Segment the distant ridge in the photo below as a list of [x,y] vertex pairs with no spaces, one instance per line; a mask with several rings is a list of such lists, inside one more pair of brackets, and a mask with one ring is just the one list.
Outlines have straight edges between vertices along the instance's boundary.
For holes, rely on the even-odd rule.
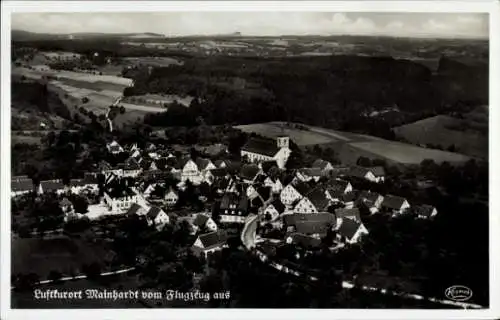
[[140,33],[101,33],[83,32],[79,33],[57,34],[39,33],[31,32],[20,30],[11,30],[11,41],[22,41],[45,40],[55,40],[74,39],[111,38],[133,38],[137,39],[146,38],[165,38],[165,35],[161,34],[148,32]]

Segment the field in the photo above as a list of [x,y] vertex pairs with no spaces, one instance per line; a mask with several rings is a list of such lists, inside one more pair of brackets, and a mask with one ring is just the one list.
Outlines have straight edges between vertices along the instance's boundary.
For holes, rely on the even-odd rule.
[[181,97],[177,95],[161,94],[145,94],[143,95],[126,97],[123,101],[128,102],[132,104],[140,104],[150,106],[157,106],[161,104],[170,104],[175,101],[180,104],[189,107],[191,102],[194,98],[190,96]]
[[60,272],[64,275],[70,275],[72,271],[79,274],[83,264],[89,264],[95,262],[103,264],[107,253],[106,249],[97,245],[90,245],[80,240],[63,237],[42,239],[38,238],[32,238],[26,239],[16,238],[12,240],[12,249],[11,272],[13,274],[21,273],[25,274],[33,272],[37,274],[41,280],[46,279],[49,274],[52,270],[56,270]]
[[288,135],[296,144],[303,147],[317,144],[325,147],[329,147],[333,149],[343,163],[348,164],[352,164],[356,163],[357,159],[362,156],[374,159],[384,159],[390,163],[407,165],[412,164],[418,164],[425,159],[433,159],[437,164],[446,161],[452,163],[460,163],[468,161],[469,157],[461,154],[420,147],[404,143],[386,140],[380,138],[367,135],[344,132],[306,125],[300,125],[310,130],[303,130],[287,126],[283,126],[278,122],[256,124],[235,126],[245,132],[254,132],[261,135],[272,138],[282,134]]
[[423,144],[438,144],[445,148],[452,146],[459,152],[468,155],[486,159],[488,156],[488,109],[480,107],[469,113],[463,115],[463,119],[442,115],[424,119],[413,123],[394,128],[396,135],[412,143],[420,145]]
[[333,137],[316,132],[295,129],[286,127],[281,125],[277,123],[262,123],[256,124],[244,125],[236,126],[236,128],[248,133],[254,132],[261,135],[269,137],[274,138],[281,135],[288,135],[297,145],[302,146],[330,143],[336,141]]

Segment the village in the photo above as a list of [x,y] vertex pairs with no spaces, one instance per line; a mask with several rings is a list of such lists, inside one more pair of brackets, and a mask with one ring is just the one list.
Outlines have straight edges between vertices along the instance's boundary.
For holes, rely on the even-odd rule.
[[[171,215],[182,211],[176,222],[187,221],[191,227],[191,233],[197,237],[191,248],[196,255],[206,257],[227,246],[228,239],[233,236],[240,238],[246,247],[265,247],[267,253],[272,246],[273,253],[281,246],[294,245],[308,252],[320,249],[326,240],[331,251],[335,251],[359,242],[371,233],[363,223],[362,215],[386,215],[392,217],[411,214],[415,219],[432,219],[437,213],[436,208],[429,204],[411,203],[401,196],[354,189],[352,181],[366,181],[370,185],[383,183],[385,178],[384,167],[339,166],[318,158],[308,167],[290,170],[285,167],[291,153],[289,136],[279,136],[275,140],[261,137],[251,137],[241,149],[241,162],[220,157],[213,161],[208,157],[192,157],[188,152],[175,156],[172,149],[150,143],[143,149],[134,144],[123,146],[113,140],[106,145],[107,152],[113,155],[121,155],[127,160],[114,167],[104,161],[98,164],[96,172],[86,172],[84,179],[73,179],[65,183],[61,180],[40,181],[34,185],[34,181],[26,176],[12,177],[11,194],[13,199],[34,192],[39,198],[51,193],[56,195],[66,223],[85,218],[95,222],[107,217],[126,217],[135,215],[143,219],[153,228],[160,230],[172,222]],[[77,205],[70,201],[76,197],[84,197],[89,205],[75,211]],[[244,226],[256,221],[258,225],[253,234],[243,234]],[[195,197],[180,204],[180,193],[185,193],[188,188]],[[188,201],[194,201],[198,204],[196,212]]]

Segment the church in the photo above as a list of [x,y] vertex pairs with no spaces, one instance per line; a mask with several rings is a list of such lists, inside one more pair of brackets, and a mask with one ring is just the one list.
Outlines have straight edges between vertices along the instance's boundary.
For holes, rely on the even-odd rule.
[[291,153],[289,146],[289,136],[278,136],[275,140],[271,139],[258,137],[259,138],[254,137],[250,138],[248,142],[241,148],[241,156],[242,158],[246,157],[250,162],[260,163],[261,162],[275,161],[277,165],[280,169],[284,169],[287,161]]

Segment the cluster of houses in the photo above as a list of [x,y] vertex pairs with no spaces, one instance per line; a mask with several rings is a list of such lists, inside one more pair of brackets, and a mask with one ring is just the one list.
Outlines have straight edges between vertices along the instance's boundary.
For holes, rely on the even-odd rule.
[[[195,187],[205,183],[212,194],[216,195],[211,211],[193,215],[189,221],[198,237],[193,245],[193,250],[201,254],[206,254],[225,247],[228,238],[226,230],[228,226],[242,226],[250,215],[258,215],[262,224],[277,228],[284,234],[283,243],[293,243],[315,247],[321,245],[321,239],[330,234],[334,234],[336,243],[357,243],[368,231],[360,218],[360,207],[365,207],[371,214],[384,213],[395,216],[411,212],[418,218],[430,218],[437,214],[436,208],[428,205],[410,206],[409,200],[393,195],[384,195],[364,190],[354,190],[351,184],[352,179],[362,179],[374,183],[382,183],[385,179],[384,169],[380,167],[367,168],[334,166],[329,162],[318,158],[310,167],[293,170],[283,170],[291,153],[288,137],[280,136],[275,139],[252,138],[241,148],[241,161],[231,161],[221,156],[216,162],[208,157],[175,156],[171,151],[158,148],[150,143],[142,150],[134,144],[126,148],[113,141],[106,146],[110,154],[127,154],[126,160],[120,165],[113,167],[105,162],[99,163],[95,172],[88,173],[84,179],[70,181],[68,186],[59,181],[43,181],[35,188],[28,177],[13,177],[12,182],[12,197],[35,190],[39,193],[53,191],[60,194],[68,192],[80,194],[84,191],[98,193],[101,186],[103,190],[100,204],[89,205],[89,217],[99,217],[107,215],[137,215],[145,218],[148,224],[160,229],[171,221],[168,214],[162,209],[175,206],[179,199],[179,192],[185,190],[189,181]],[[75,215],[68,200],[61,204],[68,217]],[[100,173],[104,178],[104,183],[98,185],[97,177]],[[206,195],[200,193],[200,199],[206,199]],[[166,182],[165,176],[170,177],[170,183]]]

